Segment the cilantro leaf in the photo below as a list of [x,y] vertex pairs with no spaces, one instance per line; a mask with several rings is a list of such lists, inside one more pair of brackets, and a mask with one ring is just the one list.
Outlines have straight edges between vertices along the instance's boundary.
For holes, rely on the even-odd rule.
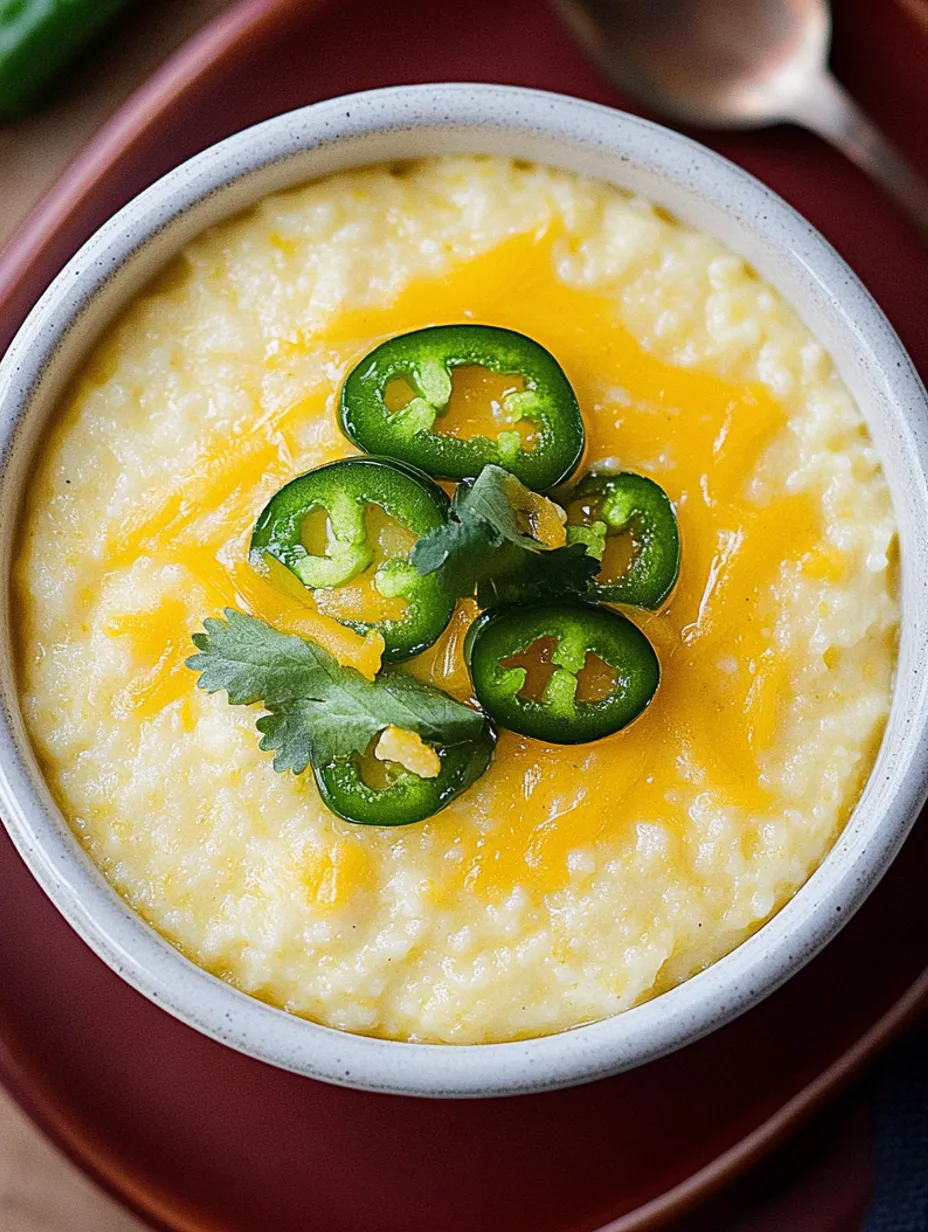
[[284,706],[272,708],[269,713],[256,721],[256,726],[262,737],[258,745],[262,750],[274,752],[273,769],[282,773],[289,769],[296,774],[303,774],[311,760],[313,752],[312,723],[315,716],[313,709],[318,703],[296,699]]
[[187,660],[185,665],[202,674],[197,686],[209,692],[228,691],[230,704],[247,705],[261,700],[268,706],[311,694],[320,687],[318,682],[326,673],[326,659],[338,666],[337,662],[321,648],[295,635],[283,634],[261,621],[232,609],[226,609],[226,619],[207,618],[203,621],[205,632],[193,634],[192,640],[200,652]]
[[543,552],[545,547],[523,529],[510,494],[523,486],[503,468],[490,464],[485,467],[474,482],[461,482],[456,488],[447,522],[417,541],[412,553],[411,562],[421,575],[441,571],[445,587],[459,598],[473,595],[478,582],[494,573],[513,569],[523,553]]
[[485,466],[475,481],[469,485],[461,484],[456,490],[451,512],[461,521],[480,521],[490,528],[501,542],[508,542],[528,551],[543,552],[546,548],[526,530],[520,518],[516,501],[521,493],[530,498],[534,495],[515,477],[501,467],[491,464]]
[[291,634],[281,633],[262,621],[228,608],[224,619],[206,618],[203,632],[192,636],[199,653],[187,660],[187,666],[201,674],[197,685],[211,693],[226,690],[231,704],[263,703],[269,713],[256,721],[263,749],[275,752],[274,768],[302,773],[310,761],[323,765],[336,757],[364,751],[383,728],[394,726],[417,733],[421,738],[446,746],[474,739],[482,729],[483,715],[443,693],[395,669],[387,669],[372,683],[353,668],[343,666],[320,646]]
[[452,518],[442,527],[437,528],[415,542],[411,556],[411,562],[418,573],[424,575],[440,571],[445,588],[456,598],[470,597],[473,593],[478,579],[490,569],[501,545],[483,521],[467,519],[463,520]]
[[586,544],[578,542],[546,552],[543,556],[523,554],[523,559],[512,569],[478,580],[476,591],[478,605],[483,608],[504,604],[527,603],[560,597],[569,594],[583,594],[600,569],[600,559],[589,554]]
[[473,483],[463,482],[457,486],[447,522],[417,541],[410,559],[420,575],[440,571],[446,588],[457,598],[476,596],[481,607],[553,597],[569,593],[582,593],[600,568],[604,537],[583,527],[568,527],[568,541],[565,547],[551,549],[525,531],[516,502],[520,492],[531,495],[516,478],[499,466],[487,465]]

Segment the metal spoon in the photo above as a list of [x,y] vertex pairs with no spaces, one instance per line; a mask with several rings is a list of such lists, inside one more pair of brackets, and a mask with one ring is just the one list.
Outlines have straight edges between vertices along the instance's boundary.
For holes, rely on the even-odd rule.
[[871,175],[919,225],[928,232],[928,184],[870,120],[828,70],[827,59],[831,33],[831,16],[827,0],[552,0],[571,30],[607,75],[654,110],[684,123],[721,128],[753,127],[791,121],[818,133]]

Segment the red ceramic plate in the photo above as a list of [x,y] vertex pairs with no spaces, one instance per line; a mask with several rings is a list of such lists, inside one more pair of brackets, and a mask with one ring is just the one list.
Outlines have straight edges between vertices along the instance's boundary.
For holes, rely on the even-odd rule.
[[[880,887],[836,941],[785,987],[738,1021],[672,1057],[610,1080],[563,1092],[495,1101],[428,1102],[335,1089],[267,1067],[201,1037],[129,989],[80,943],[34,883],[4,835],[0,840],[0,1068],[6,1081],[45,1128],[81,1163],[155,1225],[181,1232],[460,1232],[625,1232],[662,1226],[759,1157],[854,1074],[928,1000],[928,826],[922,821]],[[8,337],[61,263],[114,209],[178,161],[244,125],[321,97],[382,84],[443,79],[502,81],[543,87],[628,106],[580,56],[548,10],[536,0],[469,0],[426,6],[419,0],[316,2],[309,0],[248,0],[199,35],[135,96],[87,149],[0,260],[0,344]],[[831,239],[870,286],[925,374],[928,369],[928,248],[859,172],[807,134],[784,129],[708,140],[788,198]],[[836,5],[836,68],[849,86],[913,157],[928,161],[922,138],[928,106],[928,13],[919,0],[847,0]],[[845,1232],[856,1223],[866,1169],[857,1167],[841,1201],[818,1206],[812,1221],[781,1213],[737,1227]],[[686,1224],[719,1232],[721,1216]]]

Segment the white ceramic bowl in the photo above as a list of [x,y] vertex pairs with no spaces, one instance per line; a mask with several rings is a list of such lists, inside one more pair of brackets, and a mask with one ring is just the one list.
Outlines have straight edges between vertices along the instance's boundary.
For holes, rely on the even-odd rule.
[[897,683],[886,735],[870,780],[847,826],[820,868],[777,916],[725,958],[675,989],[618,1016],[555,1036],[498,1045],[453,1046],[410,1044],[355,1036],[307,1022],[250,998],[189,963],[128,908],[91,864],[51,800],[25,735],[15,688],[8,601],[3,598],[0,656],[0,812],[19,851],[46,892],[89,945],[134,987],[195,1028],[245,1053],[326,1081],[382,1091],[435,1096],[495,1095],[553,1088],[613,1074],[673,1050],[733,1018],[776,988],[820,949],[860,905],[896,854],[926,795],[928,594],[928,408],[924,390],[897,337],[862,285],[818,233],[778,197],[732,164],[683,136],[605,107],[537,91],[467,83],[385,89],[339,98],[272,119],[226,140],[171,172],[102,227],[60,274],[26,321],[0,367],[0,573],[7,580],[22,488],[59,392],[93,341],[124,303],[197,233],[277,190],[348,167],[448,152],[487,152],[535,160],[599,177],[639,193],[737,250],[780,290],[830,352],[865,416],[889,480],[901,537],[902,625]]

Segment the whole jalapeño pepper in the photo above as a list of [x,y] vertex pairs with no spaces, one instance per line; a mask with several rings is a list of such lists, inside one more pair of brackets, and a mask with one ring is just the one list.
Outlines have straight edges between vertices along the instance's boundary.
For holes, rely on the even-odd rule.
[[0,122],[21,116],[38,102],[59,72],[128,4],[129,0],[0,0]]
[[381,773],[382,782],[375,785],[366,780],[362,758],[358,755],[337,757],[325,764],[312,766],[317,786],[323,801],[330,810],[345,820],[358,824],[382,826],[402,826],[422,821],[440,811],[481,777],[491,763],[496,743],[496,732],[489,720],[484,720],[481,731],[474,739],[444,746],[432,745],[440,760],[440,769],[436,777],[421,777],[399,765],[388,766]]
[[[269,556],[285,567],[309,590],[334,589],[347,585],[373,566],[376,552],[366,524],[370,507],[379,507],[398,526],[388,558],[376,568],[372,578],[374,588],[385,598],[405,600],[404,615],[376,620],[337,616],[340,622],[362,634],[377,628],[385,639],[384,660],[397,661],[414,656],[432,644],[448,624],[455,605],[437,575],[420,576],[408,558],[416,539],[443,525],[450,504],[444,492],[427,475],[386,459],[359,456],[327,464],[292,480],[275,494],[257,519],[251,542],[251,555],[257,566]],[[316,509],[324,513],[325,551],[311,551],[304,543],[309,517]],[[382,550],[390,535],[379,537]]]
[[583,479],[569,496],[569,509],[580,508],[591,525],[571,527],[571,537],[598,536],[603,546],[610,537],[627,533],[632,541],[632,555],[619,575],[613,578],[596,577],[589,585],[588,596],[601,602],[621,604],[654,610],[662,605],[674,587],[679,574],[681,550],[679,530],[674,507],[663,488],[647,477],[629,471],[615,474],[595,473]]
[[[501,727],[553,744],[576,744],[594,741],[625,728],[649,705],[659,684],[660,670],[656,655],[646,636],[624,616],[611,609],[581,602],[560,601],[486,612],[473,623],[464,645],[475,696],[486,713]],[[526,657],[534,650],[537,667],[548,673],[544,681],[531,681]],[[590,655],[595,666],[593,686],[587,692],[581,672],[590,667]]]
[[[563,370],[551,354],[534,340],[509,330],[481,325],[462,324],[426,328],[389,339],[369,353],[349,374],[341,388],[340,421],[345,434],[364,451],[392,457],[414,465],[434,476],[449,479],[474,479],[487,463],[502,466],[535,491],[545,491],[565,481],[576,469],[584,447],[584,426],[576,396]],[[502,429],[494,438],[482,435],[464,439],[432,431],[437,419],[446,411],[451,397],[453,369],[463,366],[479,366],[493,373],[518,376],[525,387],[507,394],[501,402],[511,424],[528,420],[535,436],[528,448],[515,427]],[[385,397],[388,385],[399,379],[407,381],[414,398],[399,410],[389,410]]]

